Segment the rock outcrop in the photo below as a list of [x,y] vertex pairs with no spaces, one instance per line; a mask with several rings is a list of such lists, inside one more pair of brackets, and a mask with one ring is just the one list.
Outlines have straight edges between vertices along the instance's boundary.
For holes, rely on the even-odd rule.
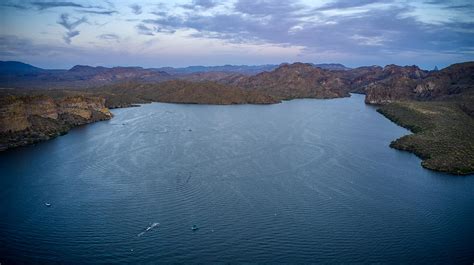
[[474,90],[474,62],[467,62],[465,63],[455,64],[441,70],[428,72],[420,69],[416,66],[406,66],[404,67],[393,65],[386,66],[382,71],[372,71],[354,78],[352,82],[353,89],[356,89],[366,94],[366,103],[371,104],[385,104],[401,100],[438,100],[467,93],[472,93]]
[[24,96],[4,95],[0,97],[0,151],[13,147],[25,145],[52,138],[65,133],[72,127],[101,120],[111,119],[112,113],[105,106],[105,99],[99,97],[77,96],[64,97],[56,99],[51,97],[42,95],[36,96]]
[[404,66],[404,67],[393,65],[389,65],[384,67],[381,73],[377,74],[379,80],[368,84],[364,88],[366,95],[365,102],[369,104],[384,104],[399,100],[409,99],[416,97],[415,89],[417,85],[428,73],[415,66]]
[[421,99],[442,98],[467,92],[474,91],[474,62],[467,62],[452,65],[439,71],[432,71],[423,81],[418,84],[414,90],[417,99]]
[[318,68],[310,64],[298,63],[292,64],[284,64],[270,72],[264,72],[253,76],[234,79],[229,84],[251,91],[258,91],[274,97],[280,99],[309,98],[335,98],[349,96],[349,82],[344,76],[343,71],[335,71]]

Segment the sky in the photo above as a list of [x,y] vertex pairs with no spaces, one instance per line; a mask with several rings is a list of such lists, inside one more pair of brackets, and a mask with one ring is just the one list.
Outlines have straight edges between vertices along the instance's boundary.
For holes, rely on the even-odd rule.
[[249,65],[278,64],[285,62],[340,63],[353,67],[368,65],[418,65],[424,69],[441,68],[454,63],[474,60],[474,2],[470,0],[420,0],[416,1],[400,0],[315,0],[287,1],[265,0],[179,0],[167,1],[57,0],[1,0],[0,5],[0,60],[16,60],[51,69],[69,68],[78,64],[97,66],[136,66],[149,67],[203,65],[245,64]]

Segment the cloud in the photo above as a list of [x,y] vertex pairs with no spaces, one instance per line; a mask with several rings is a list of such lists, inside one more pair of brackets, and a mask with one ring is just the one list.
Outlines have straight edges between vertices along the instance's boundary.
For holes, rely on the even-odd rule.
[[449,5],[443,8],[448,9],[473,9],[474,7],[474,5],[470,4],[465,4],[461,5]]
[[66,33],[63,38],[66,43],[69,44],[71,43],[71,39],[74,37],[79,35],[80,33],[80,32],[76,30],[74,30],[70,31],[66,32]]
[[195,10],[200,9],[202,10],[214,8],[218,4],[216,1],[212,0],[193,0],[193,2],[189,4],[180,5],[184,8],[187,9]]
[[76,12],[81,13],[88,14],[105,15],[112,15],[119,12],[111,10],[105,11],[88,10],[76,10]]
[[129,6],[134,14],[137,15],[138,15],[142,14],[142,6],[141,6],[137,4],[133,4]]
[[35,51],[27,48],[33,43],[29,40],[22,38],[20,38],[14,35],[0,35],[0,56],[5,57],[10,57],[20,55],[24,53],[25,54],[30,54],[30,56]]
[[54,1],[48,2],[41,2],[37,1],[39,2],[31,2],[31,4],[41,10],[50,8],[63,7],[75,7],[84,8],[87,7],[80,4],[72,2],[63,2],[59,1],[59,2]]
[[154,35],[154,30],[150,28],[143,24],[139,24],[137,25],[136,26],[136,27],[138,34],[152,36]]
[[15,3],[3,3],[5,4],[0,4],[0,6],[9,8],[13,8],[21,10],[26,10],[29,8],[27,7],[26,6]]
[[103,40],[114,41],[119,42],[120,38],[119,36],[115,34],[110,33],[108,34],[102,34],[96,37],[98,37],[98,38]]
[[110,8],[115,9],[115,4],[109,0],[104,0],[104,1]]
[[385,39],[381,36],[375,36],[371,37],[363,36],[356,34],[351,37],[351,38],[361,45],[374,46],[382,46],[387,40]]
[[43,56],[48,59],[52,55],[62,53],[67,54],[73,51],[81,50],[80,48],[72,46],[61,46],[45,44],[41,44],[35,43],[32,39],[20,37],[15,35],[10,35],[0,35],[0,56],[4,59],[26,58],[30,57]]
[[[143,20],[142,25],[148,27],[155,32],[171,32],[181,30],[192,30],[191,37],[220,39],[232,43],[267,43],[285,46],[289,45],[302,46],[314,51],[323,52],[348,51],[361,57],[366,56],[384,55],[408,51],[432,51],[445,52],[463,47],[474,47],[474,24],[469,22],[457,21],[455,16],[447,22],[435,25],[423,22],[417,17],[413,6],[400,4],[391,0],[381,1],[368,0],[352,1],[339,0],[328,3],[321,7],[317,8],[290,1],[285,2],[266,0],[238,0],[231,8],[222,12],[206,12],[202,11],[178,13],[170,13],[160,12],[156,18]],[[351,12],[341,12],[333,11],[326,13],[330,9],[350,9]],[[365,6],[356,12],[352,8]]]
[[390,3],[394,1],[392,0],[339,0],[331,2],[330,2],[322,6],[315,9],[321,11],[325,10],[338,9],[344,9],[351,8],[360,7],[372,4]]
[[285,17],[279,17],[280,19],[284,19],[295,15],[290,15],[297,11],[303,10],[305,7],[304,5],[300,4],[296,1],[287,1],[265,0],[240,0],[235,3],[234,10],[238,12],[251,15],[268,16],[273,16],[288,15]]
[[81,8],[88,9],[92,8],[103,9],[105,8],[101,6],[87,5],[83,5],[85,4],[69,1],[28,1],[8,0],[4,0],[4,3],[0,4],[0,6],[13,8],[21,10],[31,10],[29,9],[38,10],[42,10],[54,8]]
[[[398,0],[325,0],[324,3],[315,1],[247,0],[183,0],[176,4],[165,4],[147,5],[153,12],[145,11],[140,1],[116,2],[117,8],[110,2],[100,2],[104,7],[91,7],[92,2],[73,0],[54,1],[50,0],[3,0],[1,6],[4,10],[8,8],[23,9],[32,9],[31,15],[57,17],[56,12],[39,12],[38,10],[51,9],[57,7],[67,8],[71,16],[63,13],[57,23],[66,29],[63,38],[65,42],[69,43],[80,34],[79,25],[86,22],[85,15],[98,21],[90,21],[90,27],[94,27],[96,37],[103,40],[114,41],[114,37],[103,31],[118,32],[112,27],[120,27],[126,23],[136,30],[130,32],[125,30],[120,40],[124,43],[137,35],[153,36],[163,34],[169,34],[160,39],[161,45],[169,40],[171,46],[196,41],[207,41],[216,45],[212,49],[223,46],[230,47],[244,47],[268,45],[272,47],[299,47],[301,58],[332,58],[344,62],[348,58],[356,58],[360,60],[389,61],[383,58],[403,58],[413,60],[423,55],[443,54],[449,56],[456,54],[457,58],[473,58],[474,42],[474,20],[471,15],[474,11],[474,5],[468,0],[443,1],[439,0],[418,0],[414,1]],[[109,23],[107,27],[98,27],[94,23]],[[150,38],[139,37],[137,41],[143,40],[142,44]],[[35,23],[40,19],[32,19],[29,23]],[[191,45],[185,49],[193,50],[195,46]],[[120,16],[105,16],[117,14],[120,10]],[[42,26],[33,24],[34,28]],[[429,58],[419,60],[435,60]]]
[[64,41],[68,44],[70,44],[72,38],[79,35],[80,33],[79,31],[74,29],[77,27],[81,24],[87,22],[87,18],[83,17],[74,21],[72,21],[67,13],[62,13],[64,14],[61,14],[59,19],[57,23],[62,26],[67,30],[66,34],[63,37]]
[[458,9],[471,10],[474,8],[474,4],[472,4],[469,0],[465,1],[461,0],[461,1],[452,2],[443,0],[435,0],[431,1],[427,1],[423,3],[433,5],[439,6],[444,9]]
[[150,14],[157,15],[155,16],[163,17],[168,15],[168,13],[163,11],[152,11],[154,12],[150,12]]

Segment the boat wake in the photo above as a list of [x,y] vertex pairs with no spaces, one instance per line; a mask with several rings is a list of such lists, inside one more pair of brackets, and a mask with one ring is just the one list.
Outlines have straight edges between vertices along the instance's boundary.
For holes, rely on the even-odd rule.
[[137,235],[139,237],[140,237],[146,233],[147,232],[155,228],[156,227],[157,227],[161,224],[154,222],[156,223],[153,223],[142,232]]

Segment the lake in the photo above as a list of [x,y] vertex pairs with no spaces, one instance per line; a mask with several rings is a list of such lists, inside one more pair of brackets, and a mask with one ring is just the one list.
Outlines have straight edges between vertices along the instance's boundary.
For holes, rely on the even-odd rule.
[[227,261],[240,262],[299,263],[320,262],[355,263],[472,263],[474,259],[474,176],[452,176],[423,169],[415,155],[389,148],[390,142],[409,132],[386,119],[372,107],[364,104],[362,95],[354,95],[350,98],[326,100],[305,99],[288,101],[273,105],[244,105],[222,106],[152,103],[136,108],[116,109],[112,120],[79,127],[56,139],[0,153],[0,263],[116,263],[197,262],[202,263]]

